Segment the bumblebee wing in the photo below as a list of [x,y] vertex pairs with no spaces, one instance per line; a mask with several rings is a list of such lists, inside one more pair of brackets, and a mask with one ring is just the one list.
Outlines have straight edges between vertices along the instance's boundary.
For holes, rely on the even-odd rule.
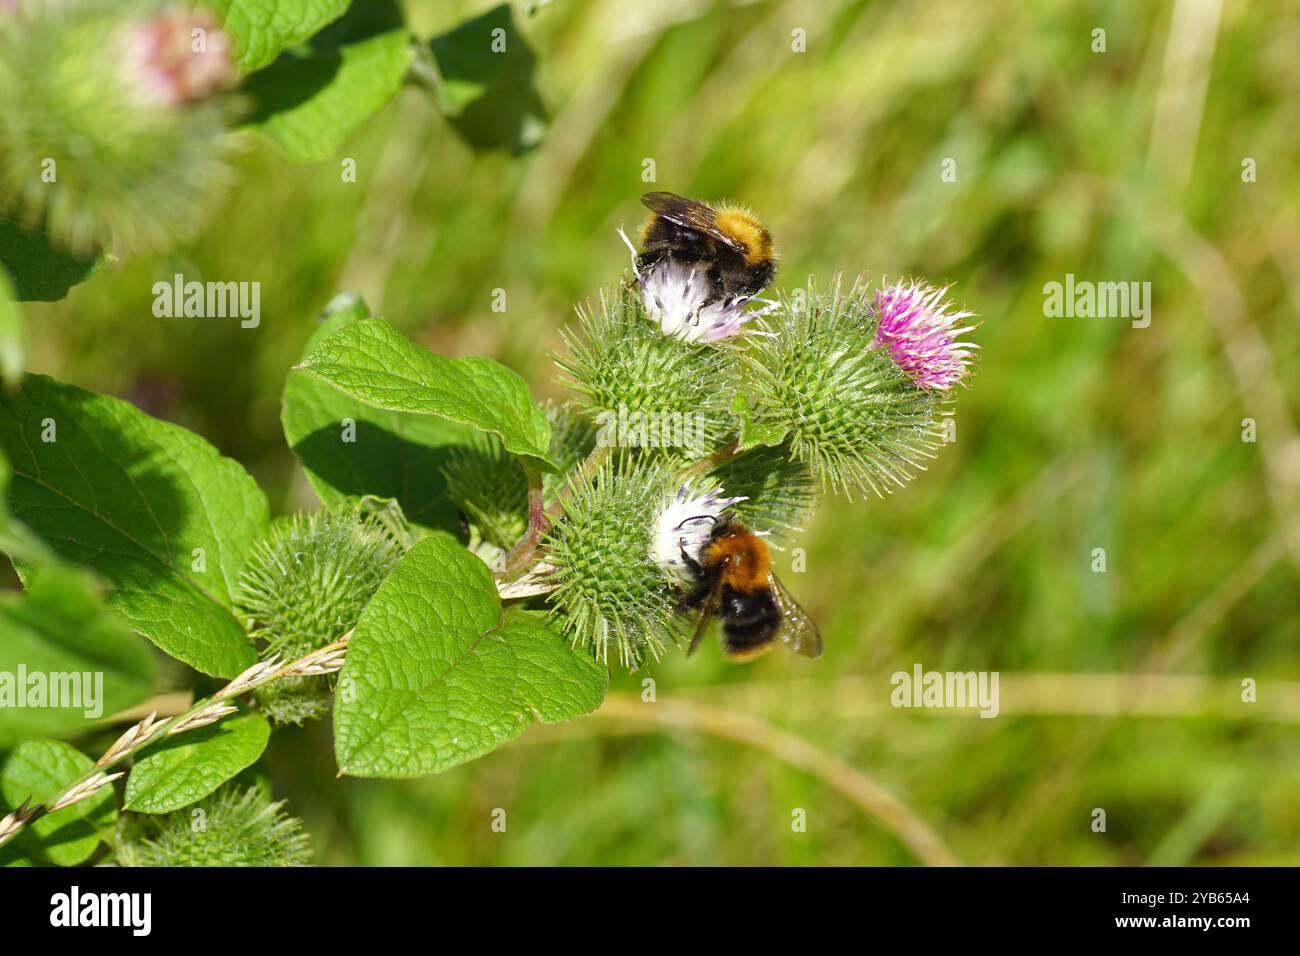
[[815,659],[821,656],[823,649],[820,633],[817,626],[775,575],[771,575],[769,579],[773,596],[781,613],[782,619],[778,635],[783,642],[789,646],[792,651],[803,656]]
[[744,247],[735,240],[718,229],[716,222],[717,214],[715,210],[706,204],[667,192],[650,192],[642,196],[642,203],[658,215],[681,226],[701,232],[737,251],[744,252]]
[[693,654],[697,646],[719,608],[723,585],[723,575],[719,572],[702,610],[686,653],[688,657]]

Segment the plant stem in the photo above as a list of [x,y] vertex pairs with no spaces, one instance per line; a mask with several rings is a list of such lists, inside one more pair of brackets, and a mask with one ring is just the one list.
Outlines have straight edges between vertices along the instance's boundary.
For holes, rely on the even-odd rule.
[[[553,502],[548,506],[544,506],[541,478],[529,465],[523,464],[529,485],[529,521],[525,533],[506,555],[496,576],[498,582],[504,584],[519,578],[541,560],[540,547],[542,538],[553,523],[562,517],[565,503],[572,496],[573,485],[572,481],[559,489]],[[590,479],[610,452],[609,446],[596,446],[584,461],[579,472],[582,480]]]
[[[580,477],[583,481],[592,479],[600,466],[610,454],[611,446],[607,445],[597,445],[588,455],[581,466]],[[552,521],[559,519],[563,515],[565,503],[572,497],[575,486],[575,481],[571,480],[558,490],[555,499],[546,510],[547,517]]]
[[405,79],[414,85],[421,87],[436,96],[440,92],[442,85],[442,78],[435,62],[426,44],[412,43],[414,54]]
[[736,455],[739,449],[739,440],[734,440],[724,445],[709,455],[693,463],[682,470],[679,474],[681,481],[707,474]]
[[[50,812],[52,807],[75,790],[130,756],[134,756],[168,735],[168,728],[176,728],[206,709],[241,696],[251,690],[287,676],[310,666],[324,658],[330,658],[330,671],[315,671],[311,673],[333,672],[341,668],[343,657],[334,655],[345,651],[352,634],[350,630],[339,640],[309,653],[300,658],[277,667],[267,675],[241,686],[235,687],[253,668],[236,677],[221,690],[196,702],[183,712],[173,717],[152,724],[145,737],[113,754],[116,743],[91,767],[42,803],[35,806],[6,834],[0,835],[0,846],[4,845],[35,819]],[[179,733],[218,722],[221,718],[181,729]],[[99,791],[98,787],[78,799],[84,799]],[[135,726],[142,726],[147,722],[147,718]]]
[[528,524],[525,533],[506,555],[497,576],[504,581],[512,580],[530,565],[543,536],[551,523],[544,507],[541,475],[529,464],[521,462],[527,478],[529,510]]

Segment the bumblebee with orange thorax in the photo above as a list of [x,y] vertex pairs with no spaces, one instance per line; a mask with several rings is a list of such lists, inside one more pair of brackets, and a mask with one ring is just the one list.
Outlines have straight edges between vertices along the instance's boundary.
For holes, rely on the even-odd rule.
[[708,541],[700,548],[698,561],[681,546],[681,557],[695,580],[695,587],[681,598],[682,609],[703,608],[686,654],[693,653],[714,615],[721,616],[723,652],[734,662],[749,661],[770,649],[778,637],[799,655],[815,658],[822,655],[820,631],[771,571],[771,550],[762,537],[725,514],[715,522]]
[[643,195],[642,201],[652,212],[641,230],[642,251],[636,264],[641,272],[670,257],[681,263],[698,265],[710,285],[712,301],[754,296],[772,281],[776,270],[775,248],[770,233],[760,220],[744,208],[726,205],[716,208],[669,192],[653,192]]

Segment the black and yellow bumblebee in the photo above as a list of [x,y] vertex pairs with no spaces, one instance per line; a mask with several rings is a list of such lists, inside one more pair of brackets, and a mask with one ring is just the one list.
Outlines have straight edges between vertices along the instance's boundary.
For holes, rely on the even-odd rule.
[[678,262],[699,265],[710,285],[711,300],[724,300],[753,296],[770,284],[776,272],[776,253],[771,234],[759,219],[742,207],[721,204],[718,208],[668,192],[651,192],[642,196],[642,201],[652,212],[640,231],[642,249],[637,262],[638,270],[645,270],[670,257]]
[[681,610],[702,609],[686,654],[692,655],[713,617],[721,616],[723,652],[734,662],[747,662],[769,650],[778,638],[798,654],[811,658],[821,657],[822,643],[818,628],[771,571],[771,551],[763,538],[726,513],[716,519],[707,542],[700,548],[698,561],[681,546],[681,556],[696,585],[680,599]]

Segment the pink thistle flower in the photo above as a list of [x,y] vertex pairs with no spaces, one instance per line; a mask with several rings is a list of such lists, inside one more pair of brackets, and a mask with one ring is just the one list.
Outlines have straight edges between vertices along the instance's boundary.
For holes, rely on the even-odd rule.
[[176,106],[204,99],[226,88],[233,81],[230,40],[211,15],[204,12],[186,13],[178,11],[167,11],[135,27],[131,35],[127,61],[137,83],[151,100],[166,106]]
[[958,340],[958,336],[974,329],[974,325],[956,327],[974,314],[968,311],[947,312],[952,303],[941,302],[949,287],[936,288],[920,282],[900,283],[876,291],[875,312],[878,321],[875,344],[888,350],[893,361],[912,377],[920,388],[946,390],[964,377],[977,344]]

